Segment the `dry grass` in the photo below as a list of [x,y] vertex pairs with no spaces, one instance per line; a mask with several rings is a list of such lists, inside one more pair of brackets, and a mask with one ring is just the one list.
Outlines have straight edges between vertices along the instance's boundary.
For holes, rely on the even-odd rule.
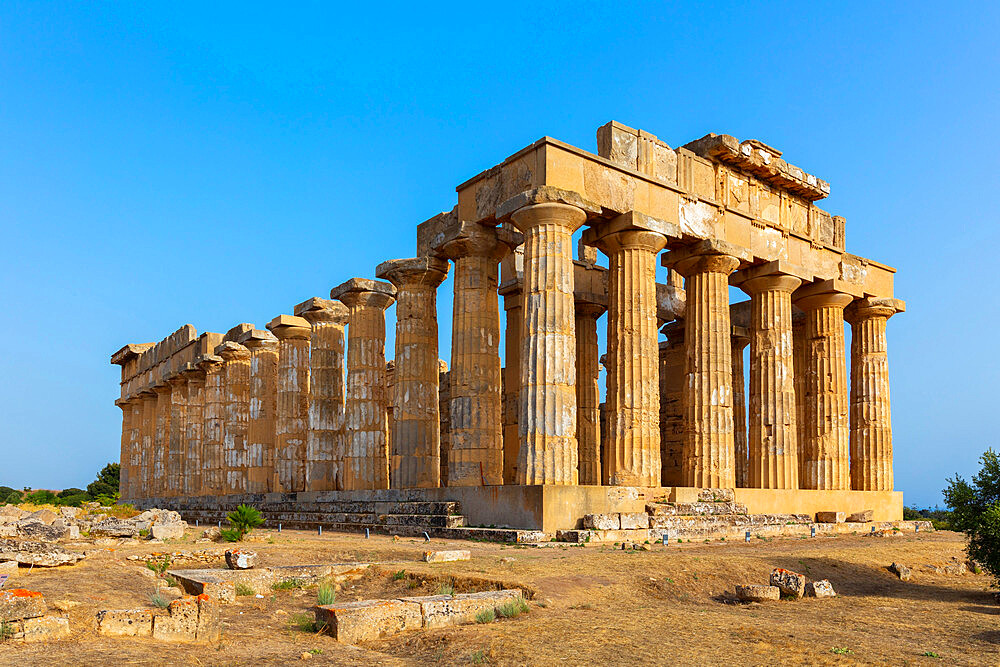
[[[97,609],[143,606],[154,586],[154,575],[142,563],[123,560],[128,553],[148,555],[150,547],[136,546],[102,551],[74,567],[17,574],[15,584],[44,592],[48,599],[69,599],[83,603],[69,613],[74,637],[49,645],[3,646],[0,664],[86,664],[271,665],[298,661],[300,653],[314,650],[310,664],[471,664],[474,660],[497,664],[617,664],[622,662],[656,664],[941,664],[1000,664],[999,607],[993,603],[987,576],[934,574],[921,565],[945,563],[962,554],[961,536],[947,532],[884,538],[849,537],[655,546],[651,552],[626,552],[598,546],[530,548],[433,540],[433,548],[472,548],[472,561],[435,565],[417,562],[426,546],[423,541],[326,533],[322,538],[310,533],[286,531],[269,543],[253,544],[265,564],[286,565],[359,560],[385,563],[356,582],[339,587],[336,601],[432,594],[447,583],[457,592],[502,587],[522,587],[531,611],[514,619],[411,633],[354,647],[340,645],[329,637],[299,630],[290,621],[316,603],[316,587],[274,592],[263,599],[243,597],[223,609],[226,630],[220,646],[196,647],[137,640],[99,638],[92,624]],[[737,583],[765,582],[772,566],[803,572],[813,579],[830,578],[839,595],[836,599],[788,601],[764,605],[735,605],[729,595]],[[884,569],[893,560],[912,566],[914,579],[903,583]],[[515,556],[513,565],[499,562],[503,556]],[[392,577],[405,566],[405,576]]]

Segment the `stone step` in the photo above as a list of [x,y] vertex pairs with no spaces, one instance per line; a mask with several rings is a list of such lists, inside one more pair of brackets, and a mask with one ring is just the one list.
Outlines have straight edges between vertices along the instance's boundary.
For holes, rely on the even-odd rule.
[[645,510],[653,517],[712,515],[739,514],[747,514],[747,506],[731,501],[717,502],[673,503],[648,503]]
[[[464,527],[466,517],[459,515],[437,514],[354,514],[319,512],[268,512],[263,513],[265,521],[263,528],[272,529],[277,527],[279,523],[284,527],[291,528],[316,529],[321,526],[328,529],[338,526],[352,526],[361,529],[379,526],[395,527],[400,526],[409,526],[423,528],[455,528]],[[183,518],[190,524],[197,522],[209,526],[221,521],[225,524],[225,512],[194,511],[182,513]]]
[[772,525],[788,525],[811,524],[813,520],[807,515],[773,514],[717,514],[711,515],[651,516],[650,527],[655,529],[678,530],[691,530],[718,529],[730,527],[740,527],[751,528]]
[[[457,515],[461,514],[460,504],[456,501],[362,501],[350,500],[318,501],[297,501],[293,498],[285,501],[250,503],[263,512],[271,513],[278,512],[318,512],[332,514],[428,514]],[[200,503],[198,498],[192,498],[179,511],[183,513],[210,512],[229,512],[236,508],[236,504],[217,503],[208,498],[204,503]]]

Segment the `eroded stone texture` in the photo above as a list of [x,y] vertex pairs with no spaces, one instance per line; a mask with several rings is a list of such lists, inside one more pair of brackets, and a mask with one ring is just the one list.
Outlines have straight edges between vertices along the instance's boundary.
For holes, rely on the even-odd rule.
[[391,488],[437,488],[440,484],[440,423],[438,386],[438,334],[436,301],[437,289],[446,277],[449,266],[447,260],[432,257],[388,261],[378,266],[375,275],[390,281],[396,288],[396,320],[393,419],[389,463]]
[[835,291],[832,284],[816,283],[799,289],[796,293],[796,305],[805,312],[805,366],[795,370],[802,378],[804,390],[804,414],[806,422],[801,432],[803,439],[799,444],[800,462],[800,489],[850,489],[849,410],[849,388],[847,374],[844,332],[844,309],[854,299],[851,295]]
[[312,491],[334,490],[339,488],[340,466],[344,456],[346,435],[344,427],[345,399],[344,365],[345,345],[345,330],[350,312],[342,302],[318,298],[313,298],[295,306],[295,314],[309,321],[312,329],[310,341],[310,381],[308,429],[306,451],[306,487]]
[[306,491],[306,479],[305,472],[310,382],[310,349],[311,325],[304,318],[280,314],[266,326],[279,340],[276,389],[277,393],[275,420],[276,427],[274,465],[277,491],[286,492]]
[[165,458],[165,474],[166,486],[164,496],[179,496],[183,491],[185,467],[188,387],[186,378],[181,375],[177,375],[166,380],[171,388],[171,395],[170,418],[171,424],[168,451]]
[[661,486],[682,486],[684,482],[683,464],[684,432],[684,413],[683,399],[685,379],[685,364],[684,323],[682,319],[663,326],[661,330],[668,339],[659,345],[660,357],[660,367],[659,372],[660,388]]
[[186,496],[194,496],[201,493],[203,464],[202,460],[203,448],[205,371],[194,364],[188,363],[182,372],[187,388],[185,431],[186,440],[182,443],[184,462],[184,473],[181,479],[180,493]]
[[139,395],[142,402],[142,423],[140,475],[137,486],[139,490],[140,497],[151,497],[153,486],[154,450],[157,426],[157,412],[158,398],[155,392],[148,390]]
[[886,298],[864,298],[856,301],[846,308],[845,317],[852,327],[851,369],[850,451],[851,485],[854,490],[872,491],[893,489],[893,461],[890,397],[887,358],[886,325],[889,317],[905,308],[900,300]]
[[[521,284],[516,274],[511,278],[503,281],[498,292],[503,298],[506,315],[505,340],[505,364],[503,371],[503,484],[515,484],[517,479],[517,468],[520,445],[519,427],[520,389],[521,370],[520,365],[521,332],[523,325],[523,314]],[[500,267],[504,278],[504,262]]]
[[780,261],[765,265],[750,268],[734,276],[734,282],[751,297],[751,320],[749,414],[749,471],[748,486],[753,488],[798,489],[798,446],[797,442],[791,294],[801,283],[801,279],[787,272]]
[[741,327],[734,326],[731,341],[731,348],[733,375],[734,431],[734,438],[736,483],[737,487],[749,487],[749,450],[746,407],[744,357],[744,350],[750,342],[749,332]]
[[595,265],[597,249],[586,245],[581,241],[578,245],[579,259],[574,262],[574,283],[577,372],[576,381],[577,405],[577,425],[579,485],[600,485],[605,478],[602,452],[600,412],[600,356],[598,340],[597,319],[607,311],[607,270]]
[[227,341],[216,347],[216,353],[223,358],[222,381],[224,427],[222,445],[222,494],[246,493],[248,464],[247,437],[249,414],[250,354],[246,347],[232,341]]
[[164,382],[153,387],[156,397],[156,414],[155,433],[152,454],[152,467],[149,491],[151,496],[165,496],[168,489],[166,477],[168,468],[168,462],[167,458],[171,436],[171,398],[172,388],[168,383]]
[[523,325],[521,355],[521,408],[519,412],[519,431],[521,439],[517,477],[518,484],[576,484],[578,480],[578,449],[576,437],[576,343],[572,249],[572,234],[586,220],[586,213],[578,207],[556,202],[532,203],[515,211],[510,219],[524,235]]
[[248,428],[248,470],[247,475],[248,493],[263,493],[277,490],[275,464],[277,429],[276,420],[279,341],[271,332],[255,329],[240,336],[238,341],[250,351],[250,374]]
[[130,479],[132,478],[131,465],[131,441],[132,419],[132,408],[128,401],[120,399],[114,402],[122,411],[122,426],[120,448],[120,471],[119,492],[122,497],[128,497]]
[[729,488],[735,486],[735,464],[732,385],[731,334],[728,288],[728,277],[740,265],[739,249],[720,242],[701,242],[685,249],[668,253],[663,257],[663,263],[686,277],[686,301],[685,324],[686,353],[684,397],[685,423],[684,451],[682,464],[684,485],[705,488]]
[[434,251],[455,262],[452,336],[450,416],[451,420],[448,486],[498,485],[503,483],[502,405],[499,346],[498,262],[518,242],[516,236],[505,228],[494,228],[457,221],[446,230]]
[[202,458],[201,495],[218,495],[222,493],[224,476],[223,447],[225,428],[225,393],[224,388],[223,357],[214,354],[203,356],[198,365],[205,373],[204,407],[203,411],[204,425],[202,433]]
[[347,383],[345,421],[347,432],[347,446],[341,469],[342,479],[341,489],[388,489],[388,444],[387,419],[388,397],[385,391],[385,310],[394,302],[395,288],[389,283],[359,278],[353,278],[331,290],[331,298],[343,302],[349,308],[349,330],[347,360]]

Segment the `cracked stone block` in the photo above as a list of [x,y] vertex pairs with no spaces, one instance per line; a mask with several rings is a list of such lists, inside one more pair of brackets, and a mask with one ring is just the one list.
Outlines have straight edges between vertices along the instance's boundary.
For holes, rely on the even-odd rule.
[[493,610],[502,605],[521,596],[521,591],[516,588],[499,591],[492,591],[453,595],[439,595],[403,598],[402,601],[417,603],[420,607],[424,628],[432,628],[474,622],[478,614],[484,611]]
[[770,585],[778,587],[782,594],[800,598],[804,595],[805,590],[806,576],[781,568],[775,568],[770,575]]
[[0,622],[16,621],[43,616],[47,609],[43,594],[25,589],[12,589],[0,592]]
[[780,590],[777,586],[759,585],[737,585],[735,589],[738,599],[748,602],[755,602],[776,601],[780,599]]
[[130,609],[128,610],[102,610],[97,613],[97,630],[100,635],[117,637],[128,636],[150,636],[152,632],[154,613],[152,609]]
[[432,551],[424,552],[423,557],[424,561],[430,563],[436,563],[462,561],[470,560],[471,556],[470,551],[466,550],[445,550],[441,551]]
[[620,516],[617,512],[610,514],[588,514],[583,517],[583,525],[585,529],[594,530],[620,530]]
[[839,511],[827,511],[823,512],[817,512],[815,518],[817,523],[843,523],[846,519],[846,513]]
[[809,597],[822,598],[835,597],[836,594],[830,581],[826,579],[807,583],[804,596]]
[[337,641],[351,644],[393,635],[421,628],[423,624],[420,604],[398,600],[366,600],[362,601],[321,606],[314,607],[316,623],[323,627],[323,631],[333,636]]
[[649,515],[643,512],[644,513],[620,513],[620,525],[622,530],[637,529],[649,529]]
[[870,523],[873,519],[873,510],[867,509],[862,511],[853,513],[846,517],[846,521],[852,523]]

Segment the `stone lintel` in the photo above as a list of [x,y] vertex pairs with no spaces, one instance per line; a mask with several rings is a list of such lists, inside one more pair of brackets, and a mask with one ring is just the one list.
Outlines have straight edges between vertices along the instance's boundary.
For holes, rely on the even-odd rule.
[[197,340],[197,348],[196,355],[200,356],[213,354],[216,347],[224,341],[224,335],[219,333],[205,332]]
[[281,314],[272,319],[267,325],[267,329],[279,339],[301,337],[311,335],[311,326],[308,320],[304,318],[285,314]]
[[255,329],[255,325],[251,323],[241,323],[232,328],[224,335],[223,342],[230,341],[235,342],[242,335]]
[[588,246],[596,246],[602,237],[624,231],[648,231],[658,233],[666,237],[668,241],[678,241],[682,239],[683,233],[678,225],[667,221],[657,219],[639,211],[630,211],[606,221],[596,220],[594,226],[584,230],[581,241]]
[[729,281],[731,286],[739,287],[752,279],[767,276],[775,276],[786,275],[796,277],[803,281],[812,280],[814,274],[805,268],[785,260],[779,259],[741,269],[730,275]]
[[656,283],[656,289],[657,311],[657,319],[665,322],[677,319],[683,317],[686,309],[686,294],[684,290],[673,285]]
[[348,280],[332,289],[330,293],[330,298],[339,300],[343,296],[352,293],[372,292],[382,294],[388,297],[394,298],[396,293],[396,289],[391,283],[369,279],[356,277]]
[[278,339],[269,331],[256,329],[241,334],[236,342],[243,345],[249,349],[253,349],[267,343],[276,343]]
[[600,306],[606,309],[608,304],[607,291],[607,269],[584,262],[574,260],[574,301],[578,304],[590,304]]
[[668,268],[672,268],[685,260],[704,255],[721,255],[730,256],[738,259],[743,263],[748,264],[753,261],[753,256],[750,251],[740,246],[718,239],[704,239],[693,244],[672,250],[661,255],[661,264]]
[[861,286],[852,284],[839,279],[829,279],[809,283],[805,283],[793,293],[793,300],[797,300],[814,296],[830,294],[845,294],[860,299],[863,295],[863,290]]
[[747,300],[738,302],[730,305],[730,319],[732,324],[747,329],[751,327],[750,319],[751,315],[751,300]]
[[432,254],[435,247],[439,247],[444,242],[439,238],[443,232],[454,225],[458,218],[456,205],[452,210],[440,213],[417,225],[417,256],[424,256]]
[[111,356],[110,363],[116,365],[123,365],[132,359],[137,357],[141,354],[155,345],[155,343],[145,343],[141,344],[127,344],[117,351]]
[[579,193],[548,186],[544,186],[520,193],[499,204],[496,213],[497,222],[507,221],[517,210],[531,205],[545,203],[561,203],[576,207],[584,211],[588,218],[598,218],[603,216],[603,208],[599,205],[584,198]]
[[451,264],[445,259],[433,256],[420,256],[422,257],[396,259],[383,262],[376,267],[376,277],[389,281],[398,287],[404,283],[420,284],[437,287],[446,277]]

